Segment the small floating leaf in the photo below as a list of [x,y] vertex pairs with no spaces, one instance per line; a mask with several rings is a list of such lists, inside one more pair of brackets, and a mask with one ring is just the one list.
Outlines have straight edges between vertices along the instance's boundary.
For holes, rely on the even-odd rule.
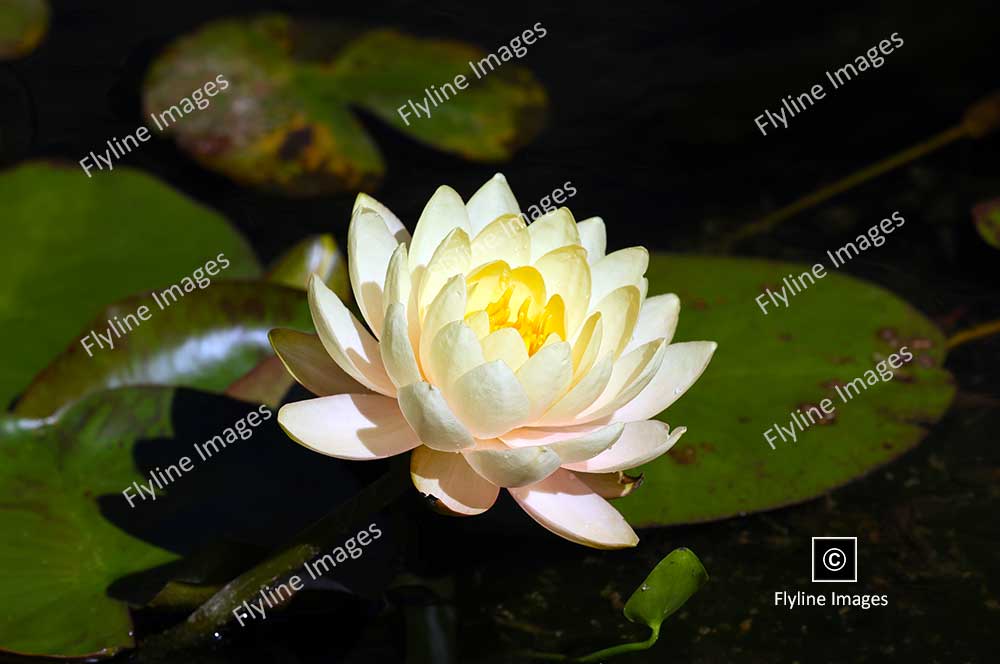
[[664,620],[677,610],[708,581],[708,574],[697,556],[688,548],[677,548],[660,561],[626,603],[623,614],[632,622],[645,625],[657,631]]
[[[478,81],[467,64],[486,55],[481,49],[457,42],[417,38],[390,30],[363,31],[328,22],[295,20],[276,13],[249,18],[217,20],[176,41],[152,66],[145,81],[144,105],[151,130],[172,133],[180,146],[205,167],[222,173],[239,183],[294,196],[307,196],[375,188],[386,170],[376,145],[347,106],[358,105],[428,145],[472,159],[490,161],[505,159],[537,134],[548,102],[544,90],[528,71],[509,63]],[[405,123],[395,110],[411,98],[422,101],[426,88],[451,81],[462,73],[474,81],[427,117]]]

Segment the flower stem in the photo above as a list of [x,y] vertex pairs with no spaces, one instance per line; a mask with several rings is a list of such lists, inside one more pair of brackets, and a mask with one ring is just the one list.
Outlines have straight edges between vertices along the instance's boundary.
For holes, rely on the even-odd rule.
[[724,247],[730,248],[740,241],[769,231],[787,219],[803,211],[820,204],[833,197],[856,186],[969,135],[967,128],[964,124],[959,124],[931,137],[924,141],[880,161],[865,167],[839,180],[798,199],[794,202],[738,229],[724,240]]
[[956,333],[949,338],[946,342],[946,346],[949,350],[970,341],[1000,333],[1000,320],[993,320]]
[[613,646],[585,655],[577,657],[572,657],[564,654],[532,651],[522,651],[522,655],[536,660],[570,662],[577,664],[588,664],[599,663],[611,657],[630,652],[634,652],[648,649],[655,644],[659,636],[659,625],[651,626],[652,631],[649,638],[644,641],[626,643]]
[[244,601],[255,597],[262,586],[267,586],[294,573],[306,562],[338,543],[349,528],[387,506],[400,496],[411,486],[408,455],[400,455],[392,460],[389,471],[318,521],[301,532],[288,544],[267,559],[227,584],[197,609],[182,623],[146,641],[143,646],[155,651],[173,651],[192,647],[211,639],[216,632],[234,619],[232,611]]

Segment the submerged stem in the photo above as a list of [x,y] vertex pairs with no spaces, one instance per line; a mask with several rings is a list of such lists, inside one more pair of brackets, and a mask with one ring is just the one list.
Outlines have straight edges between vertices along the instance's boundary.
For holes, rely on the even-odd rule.
[[946,342],[946,346],[949,350],[970,341],[1000,333],[1000,320],[993,320],[956,333],[949,338]]
[[318,521],[301,532],[291,542],[264,561],[228,583],[197,609],[182,623],[146,641],[145,645],[154,650],[177,650],[191,647],[212,638],[214,633],[234,619],[232,611],[244,601],[253,598],[263,586],[267,586],[294,573],[305,563],[336,544],[350,526],[388,506],[411,486],[408,454],[393,458],[389,471]]

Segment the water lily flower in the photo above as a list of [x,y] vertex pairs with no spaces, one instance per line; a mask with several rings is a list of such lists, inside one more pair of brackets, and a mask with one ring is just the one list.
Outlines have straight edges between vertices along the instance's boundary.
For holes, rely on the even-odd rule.
[[410,472],[416,489],[434,499],[437,508],[453,515],[477,515],[492,507],[502,487],[537,523],[568,540],[596,548],[634,547],[639,538],[607,499],[625,494],[631,486],[620,472],[643,464],[666,452],[686,430],[652,419],[691,387],[706,367],[717,345],[707,341],[670,343],[678,320],[679,300],[674,294],[647,296],[648,250],[637,246],[606,254],[605,223],[597,216],[577,223],[567,208],[556,209],[527,224],[504,177],[498,173],[465,202],[451,187],[440,186],[425,206],[412,235],[386,206],[363,194],[356,200],[348,235],[349,274],[364,325],[318,277],[309,282],[309,302],[318,336],[277,329],[271,343],[291,374],[319,398],[283,405],[277,419],[290,437],[311,450],[342,459],[370,460],[412,451]]

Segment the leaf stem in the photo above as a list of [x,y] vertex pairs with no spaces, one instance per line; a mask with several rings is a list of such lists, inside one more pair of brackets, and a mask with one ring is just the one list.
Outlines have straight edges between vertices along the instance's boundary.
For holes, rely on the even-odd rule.
[[644,641],[624,643],[606,648],[583,656],[573,657],[559,653],[555,653],[531,651],[522,651],[521,655],[538,660],[570,662],[577,664],[586,664],[599,663],[611,657],[630,652],[634,652],[648,649],[654,645],[658,639],[660,626],[651,626],[651,636]]
[[736,230],[723,241],[725,248],[730,248],[737,242],[769,231],[787,219],[803,211],[820,204],[833,197],[856,186],[969,135],[966,125],[959,124],[878,162],[867,166],[845,177],[800,198],[794,202]]
[[970,341],[1000,333],[1000,319],[981,324],[954,334],[946,341],[946,346],[949,350]]
[[292,574],[306,562],[338,543],[348,528],[386,507],[401,495],[411,486],[408,455],[400,455],[393,459],[388,472],[299,534],[287,545],[264,561],[227,584],[197,609],[182,623],[146,641],[143,646],[154,650],[173,651],[192,647],[211,639],[214,633],[234,619],[232,611],[244,601],[253,598],[263,586],[268,586]]

